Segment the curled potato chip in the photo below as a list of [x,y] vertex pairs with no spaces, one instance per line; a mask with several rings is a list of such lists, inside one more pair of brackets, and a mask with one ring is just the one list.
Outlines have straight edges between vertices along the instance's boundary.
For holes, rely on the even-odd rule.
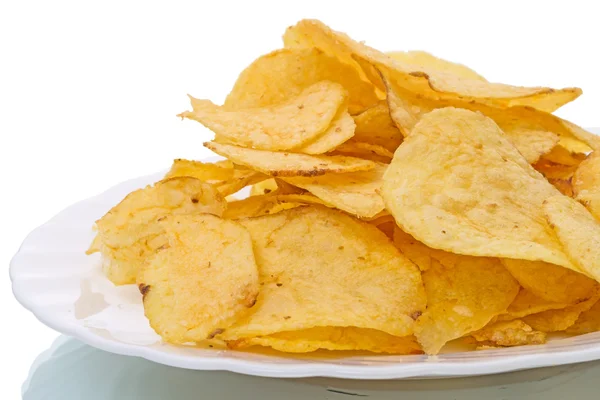
[[471,335],[475,340],[496,346],[508,347],[524,345],[543,344],[546,342],[546,333],[535,330],[521,320],[497,322],[487,326],[480,330],[472,333]]
[[589,278],[581,273],[552,264],[539,261],[533,261],[509,259],[503,259],[502,261],[505,266],[515,278],[522,286],[533,294],[547,301],[574,304],[587,299],[593,295],[595,284],[594,280]]
[[279,152],[274,152],[251,149],[230,145],[211,142],[203,144],[208,148],[219,154],[228,158],[235,163],[247,166],[257,171],[273,176],[280,176],[284,177],[297,176],[315,176],[322,175],[326,173],[337,173],[361,171],[366,171],[375,168],[376,163],[366,160],[351,157],[339,156],[331,156],[309,155],[295,153]]
[[287,150],[300,147],[323,135],[327,130],[340,109],[344,107],[347,100],[344,88],[338,84],[327,81],[322,81],[314,84],[304,90],[298,95],[282,103],[266,107],[240,110],[228,110],[223,107],[217,106],[208,100],[202,100],[191,98],[193,110],[184,112],[179,116],[198,121],[214,132],[218,142],[266,150]]
[[543,215],[541,208],[543,201],[559,192],[532,168],[492,120],[480,114],[462,109],[446,108],[435,110],[424,116],[397,150],[385,174],[381,193],[387,209],[402,229],[430,247],[466,255],[514,258],[530,260],[542,260],[579,271],[564,253],[561,245]]
[[392,152],[399,146],[404,138],[391,118],[387,102],[384,101],[376,105],[355,116],[354,119],[356,125],[354,139],[357,141],[381,146]]
[[588,157],[584,153],[575,153],[570,151],[559,144],[558,144],[548,153],[543,155],[543,159],[554,163],[569,166],[577,166]]
[[208,214],[165,216],[159,221],[168,240],[166,248],[157,252],[141,270],[137,281],[142,294],[145,312],[154,330],[167,342],[182,344],[210,339],[228,327],[247,312],[254,304],[259,291],[257,266],[254,258],[251,239],[247,230],[239,224]]
[[582,162],[577,169],[573,178],[573,189],[577,200],[581,202],[599,221],[600,219],[600,151],[596,151],[585,161]]
[[412,65],[411,69],[419,70],[433,77],[438,73],[454,75],[458,77],[473,80],[477,80],[487,82],[487,80],[476,72],[463,64],[453,62],[439,58],[425,51],[397,51],[385,53],[391,58],[407,65]]
[[374,226],[355,219],[341,212],[317,206],[308,206],[240,221],[250,232],[260,274],[261,290],[253,313],[225,331],[220,337],[226,341],[325,326],[366,328],[380,330],[394,336],[406,336],[412,334],[415,316],[425,308],[425,297],[418,269],[396,249],[388,238]]
[[195,161],[182,159],[175,159],[171,168],[164,178],[178,177],[183,176],[187,176],[195,178],[205,182],[216,181],[225,181],[233,178],[234,174],[234,166],[230,161],[226,160],[213,163],[204,163],[199,161]]
[[432,260],[430,267],[422,273],[428,304],[426,311],[417,320],[415,326],[415,336],[427,354],[437,354],[448,341],[458,338],[483,327],[499,314],[504,313],[519,291],[519,285],[497,259],[490,258],[462,256],[457,261],[455,265],[450,267],[445,266],[436,260]]
[[306,194],[290,194],[284,195],[274,192],[270,194],[251,196],[245,199],[229,202],[227,209],[222,218],[231,219],[236,219],[254,217],[271,214],[303,205],[312,204],[317,204],[326,205],[318,198],[312,195]]
[[251,169],[241,167],[236,165],[233,172],[233,177],[227,180],[218,182],[214,184],[218,191],[224,196],[228,196],[236,193],[245,187],[250,186],[270,178],[269,176]]
[[352,39],[347,35],[333,30],[318,20],[303,20],[288,28],[284,35],[285,48],[317,48],[347,64],[363,70],[364,74],[383,90],[384,88],[374,68],[384,69],[388,71],[392,78],[406,89],[433,98],[462,99],[506,107],[520,105],[531,106],[541,110],[551,112],[581,95],[581,89],[576,88],[556,89],[537,87],[520,87],[488,82],[478,79],[469,79],[450,73],[440,71],[430,75],[417,65],[398,60]]
[[567,333],[578,334],[582,334],[600,331],[600,301],[598,301],[588,310],[581,313],[578,318],[574,324],[567,328]]
[[353,140],[349,140],[336,148],[334,153],[357,157],[385,163],[389,163],[393,156],[393,153],[383,146],[366,142],[360,142]]
[[534,329],[544,332],[550,332],[565,331],[574,324],[582,313],[589,310],[593,305],[597,303],[600,296],[597,291],[593,296],[586,300],[577,304],[569,306],[563,309],[545,311],[523,317],[523,321],[529,325]]
[[347,111],[343,110],[339,115],[334,118],[330,127],[326,130],[324,134],[298,148],[293,151],[308,154],[322,154],[330,151],[336,148],[343,143],[353,137],[355,128],[355,124],[353,119]]
[[307,49],[280,49],[260,57],[256,60],[241,73],[232,90],[225,101],[224,106],[229,109],[238,109],[262,107],[280,103],[298,94],[306,88],[321,81],[330,81],[338,83],[348,91],[350,113],[354,114],[375,104],[378,100],[374,87],[371,83],[362,79],[356,69],[339,61],[335,58],[327,55],[319,49],[311,48]]
[[534,314],[549,310],[562,309],[570,305],[569,303],[552,301],[544,299],[536,295],[532,292],[526,289],[522,288],[517,296],[508,308],[505,314],[499,316],[498,320],[503,321],[507,321],[517,319],[532,314]]
[[293,185],[307,190],[327,203],[332,205],[342,210],[360,217],[373,217],[384,209],[384,204],[382,198],[377,192],[381,187],[383,175],[387,167],[382,164],[377,164],[375,168],[369,171],[361,172],[355,172],[343,174],[327,174],[315,177],[302,177],[284,178],[285,181]]
[[389,107],[391,111],[391,116],[403,135],[408,136],[422,116],[435,109],[447,107],[455,107],[480,112],[495,121],[512,143],[529,163],[535,163],[543,155],[551,152],[558,142],[560,133],[567,134],[560,129],[558,134],[553,131],[554,127],[542,118],[533,119],[539,114],[545,114],[552,120],[552,116],[530,108],[516,107],[505,109],[484,104],[455,100],[451,101],[445,100],[434,100],[425,98],[400,89],[393,84],[387,77],[382,76],[387,90]]
[[227,206],[222,197],[213,186],[191,177],[176,177],[159,181],[154,185],[132,192],[100,219],[96,221],[97,237],[87,254],[99,251],[103,254],[104,271],[108,278],[116,285],[135,283],[137,272],[148,256],[165,244],[162,227],[154,222],[161,216],[173,214],[209,213],[221,216]]
[[600,222],[594,218],[583,205],[568,197],[559,195],[546,199],[543,206],[544,212],[548,221],[556,233],[567,254],[573,261],[578,268],[589,276],[600,282]]
[[397,337],[378,330],[352,327],[320,327],[295,331],[279,332],[272,335],[242,339],[228,343],[229,347],[235,349],[244,348],[256,345],[270,347],[276,350],[289,353],[303,353],[312,352],[320,349],[333,350],[360,351],[369,351],[379,353],[402,354],[422,354],[422,351],[414,336]]

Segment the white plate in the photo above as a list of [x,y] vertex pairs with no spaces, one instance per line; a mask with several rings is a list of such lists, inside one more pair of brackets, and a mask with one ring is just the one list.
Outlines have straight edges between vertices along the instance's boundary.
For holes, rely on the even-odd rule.
[[306,377],[319,376],[358,379],[387,379],[471,376],[574,363],[600,359],[600,332],[576,337],[552,340],[546,345],[471,352],[457,352],[431,356],[352,356],[340,358],[319,358],[309,355],[295,356],[272,352],[237,352],[169,345],[161,342],[144,317],[141,297],[135,285],[116,287],[101,274],[99,255],[87,256],[84,253],[93,238],[92,223],[130,192],[160,179],[163,174],[155,174],[122,183],[97,196],[71,206],[31,233],[26,239],[12,261],[10,271],[15,297],[43,323],[62,333],[73,336],[94,347],[118,354],[136,356],[171,366],[201,370],[226,370],[252,375],[276,377]]

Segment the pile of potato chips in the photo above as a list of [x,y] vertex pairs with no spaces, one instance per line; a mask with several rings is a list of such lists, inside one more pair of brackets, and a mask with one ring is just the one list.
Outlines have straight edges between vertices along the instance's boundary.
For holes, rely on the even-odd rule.
[[[476,349],[545,343],[548,332],[581,334],[600,330],[600,138],[550,113],[582,94],[578,88],[519,87],[489,82],[471,69],[421,52],[381,53],[315,20],[304,20],[286,30],[283,48],[258,58],[242,72],[222,107],[203,99],[191,98],[191,109],[180,116],[199,122],[216,134],[205,146],[226,159],[212,164],[178,159],[163,180],[130,194],[96,223],[97,235],[89,252],[101,251],[106,274],[114,284],[138,284],[151,325],[167,342],[179,344],[223,344],[235,350],[259,345],[286,352],[309,352],[321,349],[366,351],[399,354],[437,354],[447,342],[459,339]],[[249,197],[232,196],[250,186]]]

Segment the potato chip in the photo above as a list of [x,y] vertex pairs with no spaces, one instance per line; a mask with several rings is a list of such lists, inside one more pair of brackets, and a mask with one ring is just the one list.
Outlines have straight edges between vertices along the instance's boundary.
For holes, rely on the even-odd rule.
[[307,88],[298,95],[282,103],[264,107],[240,110],[228,110],[223,107],[217,106],[208,100],[203,100],[191,98],[193,110],[184,112],[179,116],[200,122],[216,134],[215,140],[219,142],[266,150],[287,150],[300,147],[323,135],[331,124],[340,109],[345,107],[347,97],[344,88],[338,84],[327,81],[321,81]]
[[[531,106],[541,110],[551,112],[581,95],[581,89],[576,88],[556,89],[537,87],[520,87],[488,82],[477,79],[468,79],[451,73],[437,72],[433,75],[429,75],[419,66],[396,60],[387,55],[354,40],[345,34],[333,30],[318,20],[302,20],[294,26],[289,27],[284,34],[284,43],[286,48],[317,48],[347,64],[353,65],[357,69],[362,68],[367,77],[382,89],[385,89],[373,68],[385,69],[397,83],[406,89],[433,98],[460,99],[469,100],[506,107],[520,105]],[[361,59],[365,62],[356,62]]]
[[588,159],[580,164],[573,178],[573,189],[577,200],[581,202],[599,221],[600,219],[600,151],[593,153]]
[[166,248],[157,252],[141,270],[137,281],[143,297],[144,309],[152,327],[166,342],[182,344],[210,339],[246,314],[255,303],[259,290],[257,265],[253,254],[251,238],[247,230],[239,224],[207,214],[169,216],[161,218],[160,225],[165,230],[168,241]]
[[387,102],[384,101],[376,105],[355,116],[354,119],[356,125],[354,139],[357,141],[381,146],[392,152],[399,146],[404,138],[391,118]]
[[578,166],[569,166],[558,164],[542,159],[533,165],[535,169],[543,174],[549,182],[559,190],[562,194],[570,197],[574,197],[573,177]]
[[584,312],[589,310],[593,305],[597,303],[600,296],[599,296],[597,292],[591,298],[575,305],[569,306],[563,309],[546,311],[536,314],[529,315],[523,318],[523,321],[529,325],[534,329],[544,332],[551,332],[564,331],[573,325],[574,325],[580,315]]
[[554,230],[563,246],[566,253],[580,270],[600,282],[600,221],[596,220],[587,210],[583,205],[568,197],[560,195],[548,198],[544,202],[543,207],[546,218]]
[[422,354],[422,351],[414,336],[397,337],[378,330],[352,327],[320,327],[295,331],[281,332],[266,336],[243,339],[228,343],[229,347],[235,349],[244,348],[256,345],[271,347],[276,350],[291,353],[303,353],[312,352],[320,349],[333,350],[360,351],[369,351],[377,353],[404,354]]
[[550,152],[559,141],[559,136],[541,123],[537,123],[531,118],[522,118],[522,114],[542,113],[536,110],[513,107],[509,110],[478,103],[472,103],[464,101],[430,100],[400,89],[384,76],[383,80],[386,85],[391,116],[404,136],[408,136],[421,117],[432,110],[451,106],[480,112],[495,121],[508,137],[511,142],[529,163],[535,163],[541,156]]
[[567,328],[566,332],[574,334],[582,334],[600,331],[600,301],[594,304],[590,309],[581,313],[578,318],[574,324]]
[[403,64],[412,65],[412,69],[421,71],[433,77],[438,73],[454,75],[458,77],[473,80],[477,80],[487,82],[487,80],[476,72],[463,64],[453,62],[439,58],[425,51],[397,51],[385,53],[391,58],[398,61]]
[[138,270],[146,259],[150,255],[158,248],[165,244],[162,228],[154,222],[163,215],[174,214],[209,213],[221,216],[226,206],[222,197],[211,185],[190,177],[175,177],[158,182],[154,185],[132,192],[100,219],[96,223],[99,240],[94,242],[87,254],[99,251],[104,255],[104,271],[108,278],[116,285],[135,283]]
[[396,227],[394,234],[394,242],[405,256],[421,268],[428,301],[428,308],[417,320],[414,332],[427,354],[437,354],[445,343],[483,327],[495,317],[505,312],[519,291],[519,285],[497,259],[464,256],[429,248]]
[[396,152],[385,174],[381,193],[387,209],[402,229],[428,246],[456,253],[477,256],[489,256],[546,261],[578,271],[563,251],[562,247],[543,215],[541,207],[545,199],[559,192],[534,170],[512,145],[494,122],[481,114],[462,109],[446,108],[435,110],[424,116]]
[[497,259],[479,257],[461,256],[454,266],[448,267],[433,259],[431,265],[422,275],[428,302],[427,309],[417,320],[415,326],[415,336],[427,354],[437,354],[448,341],[458,338],[483,327],[499,314],[504,313],[516,296],[519,290],[519,285]]
[[425,307],[425,296],[418,269],[398,251],[384,234],[368,223],[357,220],[341,212],[317,206],[309,206],[288,210],[274,214],[240,221],[250,232],[260,274],[261,290],[253,314],[235,324],[220,336],[225,341],[317,327],[351,327],[375,329],[400,337],[412,334],[414,319]]
[[218,181],[225,181],[233,178],[234,174],[234,169],[233,165],[230,161],[226,160],[213,163],[204,163],[199,161],[195,161],[182,159],[175,159],[171,168],[164,178],[178,177],[183,176],[187,176],[195,178],[205,182]]
[[548,153],[543,155],[543,159],[554,163],[569,166],[577,166],[586,159],[586,154],[582,153],[574,153],[565,148],[559,144]]
[[332,205],[342,210],[360,217],[373,217],[384,209],[383,198],[376,192],[381,189],[383,175],[387,167],[382,164],[377,164],[375,168],[369,171],[361,172],[355,172],[344,174],[329,174],[313,177],[304,177],[284,178],[285,181],[293,185],[307,190],[327,203]]
[[353,140],[350,140],[340,145],[335,149],[335,153],[338,154],[347,155],[385,163],[389,163],[393,156],[393,152],[392,152],[383,146],[366,142],[361,142]]
[[472,337],[479,342],[484,342],[496,346],[509,347],[514,346],[527,345],[544,344],[546,341],[546,333],[535,330],[521,320],[497,322],[487,326],[480,330],[472,333]]
[[246,148],[212,142],[203,144],[208,148],[219,154],[228,158],[237,164],[245,165],[263,173],[273,176],[289,177],[292,176],[315,176],[322,175],[326,173],[339,173],[371,170],[376,167],[376,163],[366,160],[351,157],[339,156],[322,156],[283,152],[273,152]]
[[276,182],[275,178],[270,178],[268,179],[253,185],[250,190],[250,196],[254,196],[259,195],[268,194],[272,192],[278,188],[277,182]]
[[538,313],[549,310],[562,309],[570,305],[570,303],[550,301],[537,296],[532,292],[526,289],[522,288],[517,296],[508,308],[506,314],[500,315],[498,320],[503,321],[508,321],[524,317],[525,316]]
[[324,134],[298,148],[292,150],[296,152],[308,154],[322,154],[330,151],[336,148],[340,145],[354,136],[355,124],[353,119],[348,112],[344,109],[339,115],[334,118],[330,127],[326,130]]
[[592,296],[595,286],[595,281],[581,273],[552,264],[539,261],[533,261],[509,259],[501,259],[504,265],[523,287],[537,296],[547,301],[574,304],[587,299]]
[[229,109],[240,109],[262,107],[277,104],[297,95],[303,90],[312,85],[321,81],[330,81],[338,83],[348,91],[350,113],[355,114],[375,104],[378,100],[374,87],[370,82],[361,79],[357,70],[325,54],[320,50],[311,48],[309,49],[280,49],[260,57],[242,72],[225,102],[224,106]]
[[245,168],[239,168],[237,165],[234,170],[234,176],[229,180],[216,183],[214,185],[223,196],[228,196],[236,193],[248,186],[250,186],[270,178],[268,175]]
[[315,196],[308,194],[291,194],[283,195],[273,191],[272,193],[263,195],[252,196],[245,199],[229,202],[227,209],[222,218],[231,219],[236,219],[253,217],[257,217],[262,215],[271,214],[304,205],[311,204],[317,204],[330,206]]

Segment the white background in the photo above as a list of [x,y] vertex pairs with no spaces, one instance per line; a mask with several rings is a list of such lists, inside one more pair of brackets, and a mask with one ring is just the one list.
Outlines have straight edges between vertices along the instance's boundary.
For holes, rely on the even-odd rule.
[[8,262],[27,233],[69,204],[99,192],[120,181],[168,167],[173,157],[200,158],[208,154],[201,144],[211,136],[196,123],[178,120],[174,115],[187,108],[186,92],[221,103],[241,69],[258,56],[281,46],[280,38],[286,27],[305,17],[317,18],[381,50],[424,49],[442,57],[467,64],[490,80],[520,85],[577,86],[584,88],[584,96],[560,110],[559,115],[586,127],[600,126],[600,72],[598,15],[592,1],[388,1],[227,1],[165,2],[61,1],[1,1],[0,8],[0,159],[1,167],[0,206],[0,260],[5,270],[0,276],[0,367],[4,371],[0,383],[0,399],[19,399],[20,387],[35,356],[58,335],[43,326],[13,300],[8,277]]

